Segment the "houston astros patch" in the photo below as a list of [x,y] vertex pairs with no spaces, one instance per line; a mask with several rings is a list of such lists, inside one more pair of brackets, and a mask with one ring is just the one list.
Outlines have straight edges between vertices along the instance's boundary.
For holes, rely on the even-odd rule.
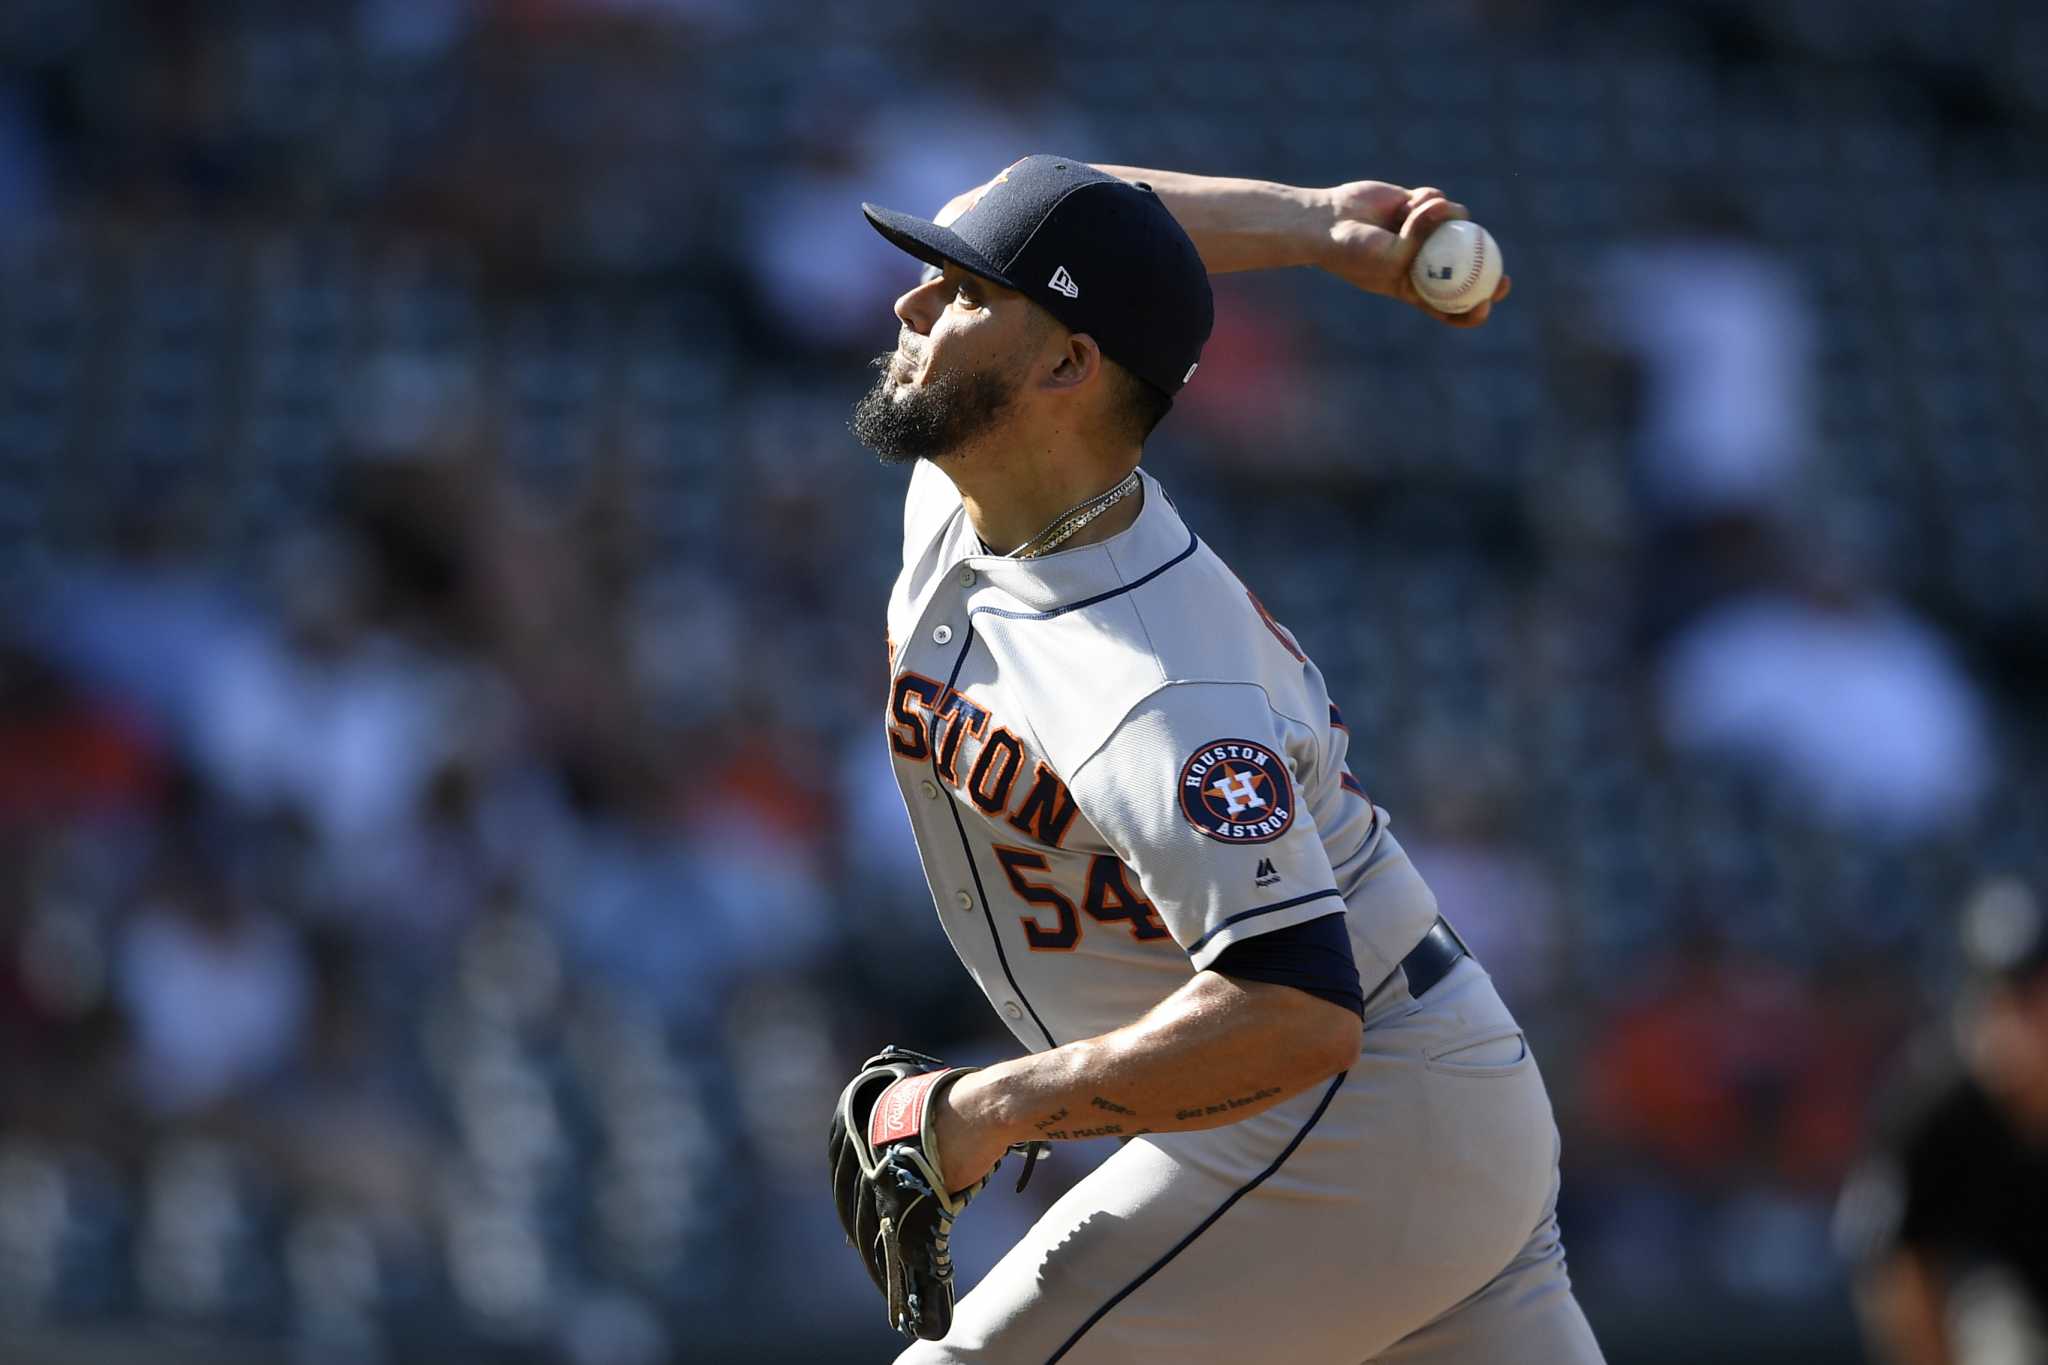
[[1294,816],[1291,782],[1284,761],[1266,746],[1244,740],[1219,738],[1198,748],[1184,764],[1179,781],[1180,806],[1187,820],[1203,834],[1226,843],[1264,843],[1280,837],[1291,826]]

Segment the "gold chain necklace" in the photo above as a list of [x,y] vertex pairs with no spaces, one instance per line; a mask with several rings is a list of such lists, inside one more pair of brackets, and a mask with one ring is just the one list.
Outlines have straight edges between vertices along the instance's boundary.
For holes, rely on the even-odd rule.
[[1022,560],[1043,556],[1067,541],[1118,502],[1138,489],[1140,485],[1140,474],[1135,468],[1123,480],[1109,490],[1094,496],[1060,514],[1046,527],[1005,557]]

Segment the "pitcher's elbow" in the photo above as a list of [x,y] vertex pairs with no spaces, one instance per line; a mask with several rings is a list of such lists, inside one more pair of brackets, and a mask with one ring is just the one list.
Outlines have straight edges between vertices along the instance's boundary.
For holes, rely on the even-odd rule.
[[1317,1080],[1350,1069],[1357,1061],[1362,1046],[1362,1026],[1358,1015],[1341,1005],[1316,997],[1308,997],[1309,1003],[1305,1010],[1304,1028],[1300,1039],[1305,1057],[1313,1057],[1317,1064]]
[[1357,1063],[1362,1047],[1362,1024],[1358,1017],[1343,1009],[1342,1017],[1334,1027],[1330,1045],[1332,1063],[1329,1069],[1333,1073],[1347,1071]]

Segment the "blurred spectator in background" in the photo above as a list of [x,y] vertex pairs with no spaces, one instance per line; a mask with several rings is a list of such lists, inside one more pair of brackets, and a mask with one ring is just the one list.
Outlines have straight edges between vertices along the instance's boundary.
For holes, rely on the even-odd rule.
[[1948,1026],[1923,1039],[1883,1097],[1870,1153],[1842,1188],[1836,1235],[1858,1272],[1858,1300],[1872,1348],[1895,1365],[1998,1365],[2048,1361],[2048,916],[2030,885],[2003,877],[1982,885],[1965,908],[1961,922],[1964,956],[1973,977]]
[[117,999],[135,1028],[134,1084],[147,1105],[161,1115],[183,1115],[222,1103],[269,1077],[297,1050],[308,1014],[311,982],[297,934],[248,891],[212,880],[190,849],[174,843],[124,934],[116,965]]
[[1797,257],[1782,254],[1758,236],[1735,203],[1689,187],[1664,206],[1661,227],[1611,247],[1599,257],[1585,284],[1592,307],[1577,336],[1590,347],[1582,362],[1606,382],[1591,386],[1591,404],[1609,404],[1602,421],[1620,420],[1629,430],[1634,534],[1644,572],[1637,583],[1638,630],[1657,640],[1721,598],[1755,584],[1773,527],[1799,523],[1796,496],[1809,469],[1816,438],[1811,305]]
[[1813,443],[1812,320],[1797,264],[1760,243],[1733,206],[1694,194],[1673,204],[1664,232],[1614,247],[1600,258],[1588,287],[1598,333],[1629,365],[1627,388],[1635,415],[1637,480],[1654,526],[1700,528],[1717,521],[1772,516],[1785,510]]
[[161,740],[129,704],[85,695],[39,656],[24,648],[0,644],[0,830],[22,830],[62,821],[101,821],[139,813],[151,806],[165,783]]
[[1419,831],[1406,845],[1414,862],[1425,874],[1441,908],[1476,954],[1485,954],[1504,995],[1529,1017],[1541,1018],[1563,981],[1559,962],[1565,946],[1554,879],[1541,858],[1516,839],[1509,817],[1515,777],[1508,754],[1476,740],[1460,743],[1441,732],[1423,732],[1415,738],[1412,770],[1428,775],[1412,813]]
[[[915,277],[885,240],[865,244],[839,230],[837,215],[851,202],[923,204],[930,213],[987,176],[987,167],[1016,161],[1021,147],[1066,146],[1055,123],[1037,115],[1029,87],[1003,79],[1006,90],[984,91],[942,78],[878,101],[876,87],[888,83],[880,53],[870,53],[864,70],[856,47],[827,78],[810,84],[790,116],[800,134],[797,165],[752,200],[756,248],[748,257],[774,322],[793,343],[821,350],[848,346],[880,351],[887,340],[874,325]],[[1006,63],[986,69],[993,77],[1017,69]]]
[[[1826,1274],[1828,1202],[1836,1176],[1853,1149],[1861,1104],[1896,1033],[1895,978],[1872,979],[1844,963],[1829,973],[1830,988],[1816,991],[1798,974],[1704,926],[1640,978],[1598,1024],[1583,1064],[1584,1110],[1602,1152],[1589,1166],[1604,1221],[1600,1273],[1643,1290],[1705,1272],[1731,1291],[1769,1298],[1809,1295]],[[1678,1174],[1676,1186],[1650,1172]]]
[[201,665],[193,741],[198,761],[212,784],[247,811],[286,810],[303,817],[320,843],[344,850],[388,839],[410,819],[447,740],[459,732],[453,722],[460,699],[440,670],[370,618],[370,567],[355,544],[335,537],[305,537],[285,545],[277,581],[286,614],[280,629],[251,630],[233,646],[210,654]]
[[1684,628],[1668,645],[1658,678],[1664,737],[1680,754],[1727,754],[1763,776],[1790,806],[1809,807],[1824,823],[1903,840],[1969,825],[1995,770],[1985,700],[1951,648],[1934,628],[1837,568],[1817,566],[1800,571],[1785,585],[1726,599]]

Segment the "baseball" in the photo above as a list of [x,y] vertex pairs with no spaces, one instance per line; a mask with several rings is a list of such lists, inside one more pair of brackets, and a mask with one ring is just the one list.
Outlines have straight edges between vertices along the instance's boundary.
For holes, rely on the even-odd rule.
[[1411,279],[1419,295],[1434,308],[1447,313],[1465,313],[1491,298],[1503,272],[1500,251],[1491,234],[1478,224],[1462,220],[1442,223],[1423,243],[1410,268]]

